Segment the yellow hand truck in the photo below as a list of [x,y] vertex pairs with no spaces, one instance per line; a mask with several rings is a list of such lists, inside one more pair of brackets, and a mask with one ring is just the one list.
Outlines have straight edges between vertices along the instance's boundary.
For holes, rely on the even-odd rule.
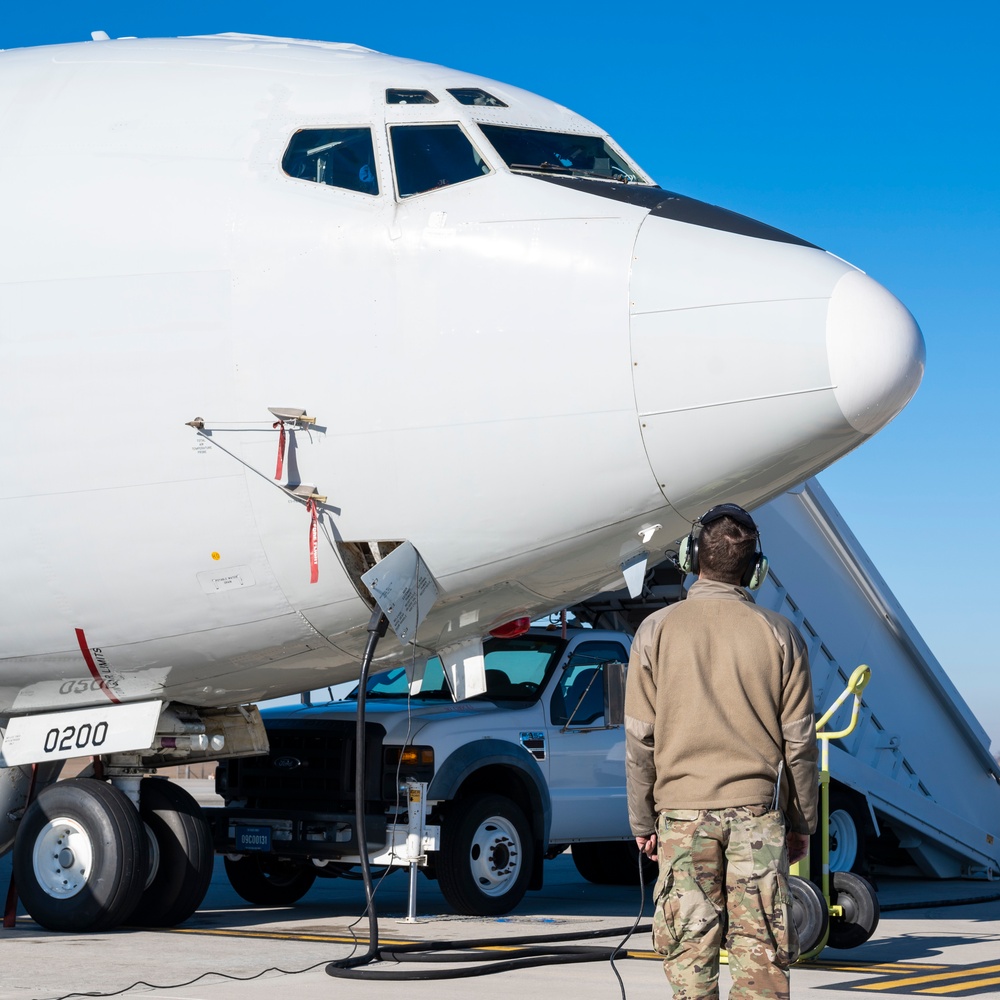
[[[838,948],[853,948],[865,943],[874,933],[879,921],[879,904],[875,889],[866,879],[852,872],[830,872],[830,789],[829,742],[849,735],[857,725],[861,703],[861,695],[871,676],[868,665],[860,665],[853,672],[844,691],[816,723],[817,735],[821,748],[819,773],[820,795],[820,815],[819,820],[821,855],[818,859],[808,858],[794,865],[788,881],[792,904],[792,916],[799,937],[801,953],[800,961],[815,958],[827,945]],[[841,731],[831,732],[825,728],[842,704],[852,695],[854,700],[849,725]],[[817,860],[821,877],[816,881]]]

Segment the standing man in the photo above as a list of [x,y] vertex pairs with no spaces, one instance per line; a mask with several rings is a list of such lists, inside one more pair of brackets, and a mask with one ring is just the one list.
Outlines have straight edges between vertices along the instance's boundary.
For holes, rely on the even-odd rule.
[[799,955],[787,883],[788,865],[804,857],[817,820],[817,757],[813,698],[807,651],[798,630],[783,616],[757,606],[743,587],[758,587],[767,571],[756,525],[749,514],[736,504],[721,504],[706,512],[679,548],[681,569],[699,574],[685,600],[650,615],[639,627],[632,646],[626,692],[627,777],[630,823],[639,849],[659,860],[653,927],[654,949],[662,955],[675,1000],[717,1000],[720,949],[727,947],[733,983],[730,998],[783,1000],[789,996],[789,968]]

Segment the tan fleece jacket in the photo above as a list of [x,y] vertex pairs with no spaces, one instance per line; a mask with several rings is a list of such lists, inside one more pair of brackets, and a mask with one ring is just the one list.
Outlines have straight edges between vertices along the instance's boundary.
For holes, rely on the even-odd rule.
[[807,649],[796,627],[780,614],[758,607],[746,591],[735,585],[699,579],[691,588],[686,599],[652,614],[640,625],[632,645],[626,689],[626,763],[630,822],[634,836],[647,836],[655,830],[656,813],[673,809],[715,809],[729,806],[770,804],[782,763],[780,803],[790,832],[813,833],[817,822],[817,753],[813,699]]

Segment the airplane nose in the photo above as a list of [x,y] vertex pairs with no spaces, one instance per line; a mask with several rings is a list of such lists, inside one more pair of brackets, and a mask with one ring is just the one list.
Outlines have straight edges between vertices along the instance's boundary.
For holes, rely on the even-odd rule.
[[630,284],[632,372],[640,429],[649,465],[665,498],[684,518],[694,518],[714,504],[726,499],[752,507],[805,480],[854,448],[896,416],[916,390],[923,373],[924,347],[919,328],[903,305],[873,280],[833,255],[811,246],[751,237],[654,218],[644,221],[635,244]]
[[892,294],[862,272],[851,271],[844,274],[833,290],[827,314],[827,352],[835,398],[846,419],[859,432],[869,436],[884,426],[908,403],[921,381],[925,360],[925,344],[920,330],[912,315]]

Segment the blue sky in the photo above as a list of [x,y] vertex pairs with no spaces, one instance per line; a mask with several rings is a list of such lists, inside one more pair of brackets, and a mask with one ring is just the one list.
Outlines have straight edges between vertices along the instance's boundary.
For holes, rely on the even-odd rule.
[[238,31],[352,42],[386,52],[462,68],[524,87],[565,104],[605,127],[661,185],[745,213],[816,243],[859,266],[895,293],[918,319],[927,341],[927,373],[914,400],[889,428],[819,477],[929,645],[1000,748],[1000,672],[994,638],[995,568],[1000,561],[996,510],[1000,481],[994,385],[1000,362],[996,323],[1000,308],[1000,158],[996,40],[1000,35],[1000,6],[962,0],[948,4],[848,0],[832,6],[785,2],[635,5],[496,4],[312,5],[206,0],[156,3],[74,2],[7,4],[0,18],[0,48],[89,39],[90,31],[146,36]]

